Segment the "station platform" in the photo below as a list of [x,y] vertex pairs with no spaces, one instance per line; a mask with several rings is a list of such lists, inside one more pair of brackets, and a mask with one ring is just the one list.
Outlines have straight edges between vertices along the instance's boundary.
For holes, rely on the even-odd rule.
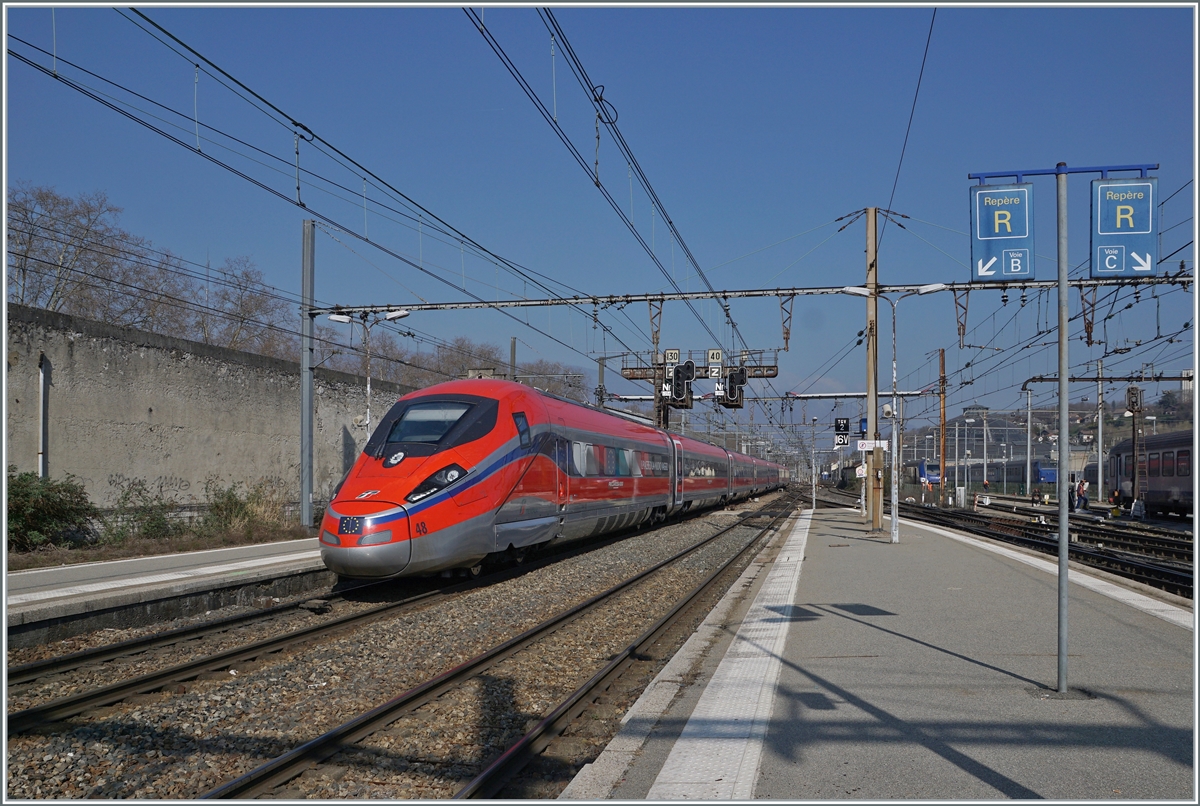
[[795,517],[774,560],[753,565],[627,714],[623,729],[593,763],[584,767],[559,798],[597,800],[973,800],[1010,799],[1195,801],[1195,631],[1190,602],[1166,595],[1149,595],[1070,566],[1067,692],[1058,694],[1058,572],[1055,558],[902,520],[899,543],[891,544],[889,534],[871,535],[856,509],[822,509]]
[[[114,615],[135,605],[144,610],[145,619],[151,622],[225,606],[259,583],[264,594],[295,592],[322,582],[328,588],[328,574],[321,560],[317,538],[110,561],[50,567],[6,573],[4,586],[6,619],[10,642],[27,627],[58,623],[64,633],[106,627],[105,614],[113,614],[114,624],[128,620],[128,615]],[[56,637],[50,626],[24,636],[25,640]]]

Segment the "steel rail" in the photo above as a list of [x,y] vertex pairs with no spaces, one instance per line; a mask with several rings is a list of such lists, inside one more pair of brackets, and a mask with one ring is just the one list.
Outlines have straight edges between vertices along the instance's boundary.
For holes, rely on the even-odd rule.
[[479,585],[478,579],[449,588],[425,593],[273,637],[241,646],[111,685],[56,700],[7,715],[8,735],[24,732],[39,725],[75,716],[93,708],[114,704],[130,696],[158,690],[171,683],[185,682],[209,671],[220,671],[236,664],[280,651],[295,644],[307,642],[329,633],[368,623],[386,616],[392,611],[408,608],[429,598],[455,594]]
[[[675,604],[673,608],[652,625],[582,686],[565,699],[531,730],[496,759],[454,796],[455,799],[491,798],[534,757],[545,749],[566,727],[586,710],[589,695],[608,686],[628,668],[635,658],[672,626],[684,611],[713,585],[732,565],[743,557],[795,510],[793,506],[784,511],[771,513],[773,519],[736,554],[730,558]],[[798,504],[799,494],[790,498]]]
[[[1132,556],[1128,553],[1093,547],[1085,543],[1073,541],[1068,545],[1068,559],[1135,581],[1150,585],[1187,598],[1193,598],[1193,573],[1191,569],[1156,561],[1146,556]],[[1032,524],[1008,522],[1001,524],[975,513],[944,510],[912,504],[901,504],[910,520],[930,523],[956,529],[960,531],[1026,547],[1055,557],[1058,553],[1058,543],[1046,529],[1034,529]],[[838,493],[847,503],[852,499]]]
[[[314,639],[333,631],[368,623],[399,608],[406,608],[430,598],[457,594],[480,585],[502,581],[559,560],[574,553],[605,545],[628,533],[624,530],[511,568],[504,568],[480,578],[412,596],[358,613],[352,614],[150,673],[118,683],[55,700],[8,715],[9,734],[24,732],[37,725],[72,717],[91,709],[116,703],[130,696],[156,691],[171,683],[186,682],[205,672],[216,671]],[[266,617],[297,606],[290,604],[254,613],[138,639],[15,667],[8,674],[8,685],[29,681],[49,674],[70,671],[82,665],[139,653],[158,646],[201,637],[207,632],[221,632],[242,621]],[[705,511],[699,510],[674,519],[678,522],[701,516]],[[357,586],[354,590],[361,590],[394,580]]]
[[247,799],[266,793],[392,722],[404,712],[413,710],[482,673],[486,670],[666,566],[694,552],[742,525],[744,517],[702,541],[527,630],[374,708],[369,710],[247,773],[204,794],[203,799]]
[[[1133,557],[1072,541],[1068,548],[1068,558],[1091,567],[1096,567],[1135,581],[1144,582],[1188,598],[1192,598],[1193,574],[1190,570],[1162,564],[1146,557]],[[1058,555],[1058,542],[1042,529],[1033,530],[1028,524],[1003,524],[1006,530],[980,516],[940,513],[934,516],[928,508],[910,505],[910,518],[940,524],[978,535],[1031,548],[1050,555]]]
[[[82,650],[66,655],[48,658],[11,667],[7,671],[6,679],[9,686],[30,681],[39,677],[71,671],[85,664],[98,663],[120,657],[136,654],[214,633],[223,632],[247,622],[262,620],[297,609],[297,601],[290,602],[253,612],[225,617],[200,624],[182,627],[164,632]],[[327,598],[323,596],[308,596],[305,601],[315,598]]]

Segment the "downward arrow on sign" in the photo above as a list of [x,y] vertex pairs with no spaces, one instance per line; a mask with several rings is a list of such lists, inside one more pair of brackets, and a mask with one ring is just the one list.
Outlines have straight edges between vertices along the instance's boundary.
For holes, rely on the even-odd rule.
[[1148,252],[1144,257],[1136,253],[1132,252],[1130,254],[1136,263],[1133,267],[1133,271],[1151,271],[1151,257]]
[[981,258],[978,262],[978,276],[991,276],[996,274],[995,270],[990,270],[992,265],[997,261],[997,257],[993,256],[985,266]]

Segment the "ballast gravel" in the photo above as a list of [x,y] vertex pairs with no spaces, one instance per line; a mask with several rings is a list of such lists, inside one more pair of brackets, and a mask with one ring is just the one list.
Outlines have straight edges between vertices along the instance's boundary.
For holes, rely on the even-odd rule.
[[[676,553],[729,524],[738,513],[727,510],[630,537],[510,579],[386,619],[163,692],[146,695],[8,739],[6,795],[11,799],[72,798],[195,798],[508,639]],[[279,798],[416,798],[452,796],[466,782],[637,636],[753,533],[747,526],[648,582],[622,594],[619,602],[557,631],[541,648],[524,651],[493,667],[486,675],[397,720],[388,727],[289,783]],[[88,689],[113,670],[92,671],[73,686]],[[117,676],[139,674],[137,663],[126,665]],[[240,632],[241,642],[256,640],[250,632]]]

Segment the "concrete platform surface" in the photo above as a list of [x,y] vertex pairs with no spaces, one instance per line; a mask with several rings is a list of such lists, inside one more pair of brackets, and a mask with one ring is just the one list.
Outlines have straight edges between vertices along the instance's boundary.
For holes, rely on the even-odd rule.
[[43,568],[7,573],[5,577],[5,607],[8,626],[12,626],[138,603],[149,599],[183,595],[231,584],[244,584],[272,578],[282,573],[323,569],[317,538],[306,539],[103,562]]
[[1191,610],[1072,569],[1068,615],[1068,692],[1058,694],[1057,561],[939,529],[903,522],[898,545],[868,534],[856,511],[824,509],[798,517],[775,565],[762,570],[749,608],[723,607],[722,625],[708,624],[710,657],[701,652],[661,674],[678,682],[697,675],[694,686],[680,682],[670,703],[655,684],[627,716],[626,728],[595,763],[584,769],[561,797],[586,799],[961,800],[1026,799],[1079,800],[1195,800],[1195,635]]

